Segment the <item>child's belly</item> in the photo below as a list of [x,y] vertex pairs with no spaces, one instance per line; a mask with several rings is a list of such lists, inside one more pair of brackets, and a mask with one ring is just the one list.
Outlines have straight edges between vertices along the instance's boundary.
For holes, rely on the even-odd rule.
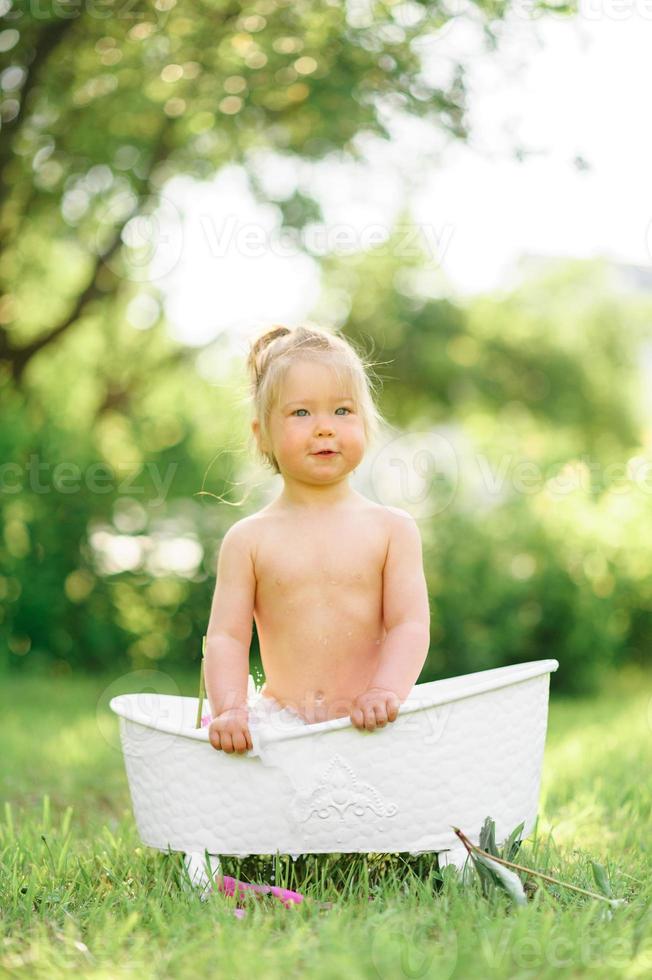
[[321,591],[317,594],[309,589],[289,602],[277,600],[267,605],[261,601],[255,615],[263,667],[266,677],[264,693],[296,711],[310,723],[348,715],[354,698],[367,688],[377,668],[385,632],[382,621],[382,604],[380,590],[375,594],[338,596]]

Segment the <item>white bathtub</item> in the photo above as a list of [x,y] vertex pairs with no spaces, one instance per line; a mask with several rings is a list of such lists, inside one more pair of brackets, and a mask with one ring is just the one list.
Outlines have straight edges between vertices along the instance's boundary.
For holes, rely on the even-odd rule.
[[393,723],[372,733],[356,730],[345,717],[293,730],[275,728],[257,733],[253,750],[241,756],[214,750],[208,741],[207,728],[195,729],[197,699],[154,694],[127,694],[111,699],[110,707],[120,718],[120,733],[136,824],[143,844],[162,850],[211,855],[290,854],[336,852],[438,852],[440,863],[462,864],[466,855],[451,827],[460,827],[475,844],[485,817],[494,818],[498,843],[524,820],[523,838],[532,832],[537,814],[548,710],[549,676],[560,664],[550,659],[492,669],[415,686]]

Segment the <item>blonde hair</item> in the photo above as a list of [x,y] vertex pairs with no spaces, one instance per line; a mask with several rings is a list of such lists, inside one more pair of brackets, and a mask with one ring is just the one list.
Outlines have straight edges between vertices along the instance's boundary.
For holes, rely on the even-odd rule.
[[[362,419],[367,449],[385,422],[373,399],[373,382],[367,372],[371,366],[348,339],[317,326],[301,326],[293,328],[276,325],[266,329],[251,341],[246,363],[250,381],[250,392],[254,415],[260,422],[260,440],[271,447],[270,420],[272,409],[278,404],[282,382],[290,366],[301,359],[328,365],[334,369],[339,380],[347,382],[357,409]],[[272,452],[266,453],[257,442],[254,449],[259,457],[278,474],[280,470]]]

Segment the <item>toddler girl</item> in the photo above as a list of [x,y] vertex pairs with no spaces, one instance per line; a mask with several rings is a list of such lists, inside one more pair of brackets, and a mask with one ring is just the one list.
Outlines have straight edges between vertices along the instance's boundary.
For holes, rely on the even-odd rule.
[[[373,401],[369,379],[357,351],[341,336],[316,327],[275,327],[262,333],[251,345],[248,358],[253,406],[252,434],[263,461],[282,477],[282,490],[273,502],[231,526],[221,543],[205,653],[205,684],[212,715],[208,736],[214,748],[239,753],[252,749],[250,722],[263,718],[304,725],[347,715],[356,728],[372,731],[396,719],[399,707],[416,682],[427,655],[429,642],[429,608],[418,526],[408,512],[368,500],[347,482],[378,430],[381,417]],[[253,619],[256,623],[266,683],[260,692],[248,693],[248,661]]]

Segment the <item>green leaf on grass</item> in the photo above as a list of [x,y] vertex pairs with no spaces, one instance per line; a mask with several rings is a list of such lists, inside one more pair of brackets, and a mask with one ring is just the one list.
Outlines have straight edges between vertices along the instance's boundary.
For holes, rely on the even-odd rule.
[[519,850],[521,842],[521,835],[523,831],[525,823],[523,821],[516,827],[505,841],[502,850],[502,857],[506,860],[513,860]]
[[605,867],[603,865],[591,860],[593,875],[597,886],[601,893],[609,898],[613,898],[613,895]]
[[527,897],[520,878],[516,873],[488,857],[473,851],[471,856],[474,861],[479,873],[481,867],[488,870],[491,874],[494,882],[503,887],[517,905],[527,905]]

